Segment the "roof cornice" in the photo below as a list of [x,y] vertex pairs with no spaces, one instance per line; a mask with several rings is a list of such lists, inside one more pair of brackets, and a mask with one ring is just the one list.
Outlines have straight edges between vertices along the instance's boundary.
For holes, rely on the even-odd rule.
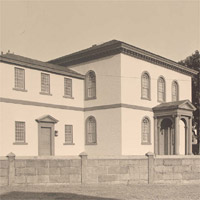
[[27,62],[15,59],[16,58],[6,57],[6,54],[4,54],[0,56],[0,62],[8,63],[9,64],[13,64],[19,66],[21,66],[27,68],[43,71],[56,74],[67,76],[80,79],[84,79],[85,77],[86,76],[76,73],[72,73],[68,71],[60,69],[61,66],[53,65],[52,63],[51,67],[46,66],[46,64],[50,64],[45,62],[40,61],[39,60],[40,64],[37,63],[37,64],[29,62]]
[[177,72],[191,76],[198,74],[198,71],[188,68],[179,64],[174,61],[171,60],[152,53],[139,48],[133,46],[123,42],[114,40],[103,44],[101,45],[97,45],[92,47],[72,54],[65,56],[50,61],[48,62],[53,63],[64,66],[71,66],[76,65],[93,60],[121,53],[147,62],[152,63]]

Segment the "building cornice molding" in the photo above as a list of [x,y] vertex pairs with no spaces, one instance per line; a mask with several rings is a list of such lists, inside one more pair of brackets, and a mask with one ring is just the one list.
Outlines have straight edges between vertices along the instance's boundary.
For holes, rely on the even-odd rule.
[[63,70],[55,69],[47,67],[37,64],[33,64],[16,60],[9,58],[5,58],[7,57],[0,56],[0,62],[1,62],[14,65],[23,67],[36,70],[42,71],[55,74],[61,75],[74,78],[80,79],[84,79],[85,77],[84,75],[74,74]]
[[65,56],[50,61],[48,62],[53,63],[64,66],[71,66],[76,65],[94,60],[122,53],[129,56],[154,64],[158,65],[165,68],[170,69],[177,72],[191,76],[198,74],[198,71],[188,68],[179,64],[174,61],[171,60],[141,49],[120,41],[112,41],[102,45],[98,45],[88,49],[84,50]]

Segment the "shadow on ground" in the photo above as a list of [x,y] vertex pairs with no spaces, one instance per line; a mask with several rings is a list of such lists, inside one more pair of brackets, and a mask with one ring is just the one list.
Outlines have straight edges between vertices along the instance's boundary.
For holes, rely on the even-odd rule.
[[2,195],[0,195],[0,199],[3,200],[118,200],[120,199],[107,198],[92,196],[82,195],[70,193],[48,193],[40,192],[42,193],[32,192],[10,192]]

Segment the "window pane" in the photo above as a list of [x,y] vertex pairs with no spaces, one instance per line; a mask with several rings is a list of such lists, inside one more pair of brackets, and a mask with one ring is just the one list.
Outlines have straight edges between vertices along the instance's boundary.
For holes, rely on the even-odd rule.
[[73,143],[73,126],[71,125],[65,125],[65,143],[71,143],[69,144]]
[[165,83],[163,79],[161,78],[159,78],[158,85],[158,100],[161,101],[165,101]]
[[148,119],[146,117],[144,120],[143,118],[142,127],[142,143],[149,143],[150,141],[150,123]]
[[143,74],[142,79],[142,97],[145,98],[150,98],[150,80],[148,74]]
[[87,89],[86,87],[86,92],[87,98],[92,98],[96,96],[96,77],[94,72],[89,72],[89,73],[86,78],[86,85]]
[[25,142],[25,122],[15,122],[15,141],[18,142]]
[[72,80],[67,78],[65,78],[64,81],[64,95],[67,96],[72,97]]
[[15,88],[20,89],[25,89],[25,79],[24,81],[25,75],[25,70],[24,69],[16,68],[15,69]]
[[41,92],[46,93],[50,93],[50,75],[48,74],[41,73]]
[[96,143],[96,122],[94,118],[91,118],[87,120],[87,143]]
[[173,82],[172,87],[172,101],[177,101],[178,99],[178,84],[175,82]]

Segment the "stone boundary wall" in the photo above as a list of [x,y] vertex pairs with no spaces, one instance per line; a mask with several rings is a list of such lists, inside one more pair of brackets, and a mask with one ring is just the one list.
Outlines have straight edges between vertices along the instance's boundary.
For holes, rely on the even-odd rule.
[[147,153],[146,156],[131,156],[109,157],[88,157],[86,153],[82,153],[77,157],[16,157],[12,152],[5,158],[0,158],[0,185],[3,186],[24,184],[22,185],[35,184],[110,184],[121,183],[125,184],[140,183],[150,183],[148,184],[156,183],[200,183],[200,156],[157,156],[155,157],[153,153]]

